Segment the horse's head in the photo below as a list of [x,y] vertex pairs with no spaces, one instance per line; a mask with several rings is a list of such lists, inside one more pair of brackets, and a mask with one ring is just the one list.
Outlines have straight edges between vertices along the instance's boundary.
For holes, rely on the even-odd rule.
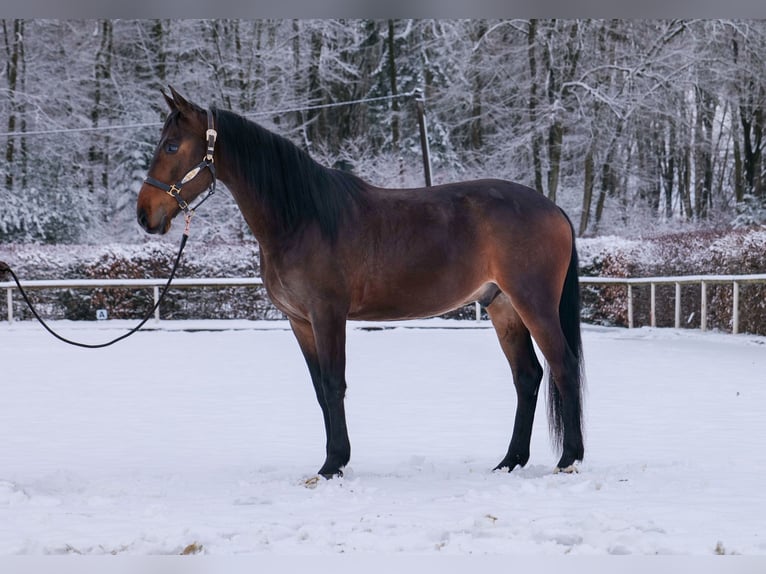
[[146,178],[140,190],[137,201],[137,218],[139,223],[147,232],[165,234],[170,228],[172,219],[182,211],[192,213],[188,205],[209,187],[215,185],[215,175],[213,156],[216,134],[212,124],[212,115],[197,105],[186,100],[171,87],[171,96],[162,93],[171,111],[166,120]]

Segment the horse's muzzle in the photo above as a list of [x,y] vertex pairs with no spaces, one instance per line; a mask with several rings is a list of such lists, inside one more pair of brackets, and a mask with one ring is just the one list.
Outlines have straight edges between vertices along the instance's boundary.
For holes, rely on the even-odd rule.
[[151,234],[164,234],[168,231],[170,227],[167,216],[161,217],[157,223],[152,223],[145,210],[139,208],[137,211],[137,220],[140,226],[147,232]]

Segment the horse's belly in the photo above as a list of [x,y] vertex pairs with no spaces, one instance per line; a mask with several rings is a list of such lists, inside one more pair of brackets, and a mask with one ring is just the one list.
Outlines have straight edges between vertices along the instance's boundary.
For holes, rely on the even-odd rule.
[[441,315],[475,301],[482,301],[498,289],[494,284],[490,283],[459,289],[450,289],[436,282],[430,288],[390,289],[384,293],[377,291],[375,297],[369,296],[360,300],[350,308],[349,318],[356,320],[370,320],[377,321],[427,318]]

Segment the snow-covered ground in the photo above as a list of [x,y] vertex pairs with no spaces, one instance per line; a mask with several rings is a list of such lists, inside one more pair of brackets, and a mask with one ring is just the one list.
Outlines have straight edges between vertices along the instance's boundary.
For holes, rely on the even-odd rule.
[[[515,399],[510,374],[491,328],[454,328],[454,322],[397,323],[372,331],[349,325],[347,410],[353,457],[343,479],[311,481],[323,459],[324,437],[321,415],[298,347],[284,322],[167,322],[105,350],[83,350],[62,345],[33,323],[0,324],[0,554],[251,554],[417,553],[422,554],[766,554],[766,338],[670,330],[584,328],[588,389],[586,395],[586,457],[577,475],[552,475],[557,457],[550,447],[541,396],[529,465],[508,475],[489,471],[503,456],[511,432]],[[58,323],[54,326],[79,339],[98,342],[120,333],[126,322]]]

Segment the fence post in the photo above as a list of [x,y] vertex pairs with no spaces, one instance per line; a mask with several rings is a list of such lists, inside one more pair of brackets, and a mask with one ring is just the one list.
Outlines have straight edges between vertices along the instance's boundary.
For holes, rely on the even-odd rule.
[[705,281],[701,281],[701,331],[707,331],[707,284]]
[[733,283],[732,324],[732,334],[738,334],[739,330],[739,291],[740,287],[739,282],[735,281]]
[[[159,287],[154,285],[153,290],[153,304],[156,305],[159,299]],[[158,305],[155,310],[154,316],[155,322],[160,322],[160,309]]]
[[430,151],[427,132],[427,126],[425,114],[425,97],[423,91],[418,87],[414,92],[415,95],[421,143],[421,147],[423,159],[425,183],[428,188],[432,185],[431,178],[431,168]]
[[650,287],[650,326],[654,328],[656,325],[656,284],[651,282]]
[[14,321],[13,313],[13,300],[12,296],[13,288],[8,286],[7,291],[7,315],[9,326]]
[[633,311],[633,292],[632,285],[628,283],[628,328],[634,328]]
[[681,318],[681,284],[677,282],[675,284],[675,316],[674,321],[676,330],[680,328]]

